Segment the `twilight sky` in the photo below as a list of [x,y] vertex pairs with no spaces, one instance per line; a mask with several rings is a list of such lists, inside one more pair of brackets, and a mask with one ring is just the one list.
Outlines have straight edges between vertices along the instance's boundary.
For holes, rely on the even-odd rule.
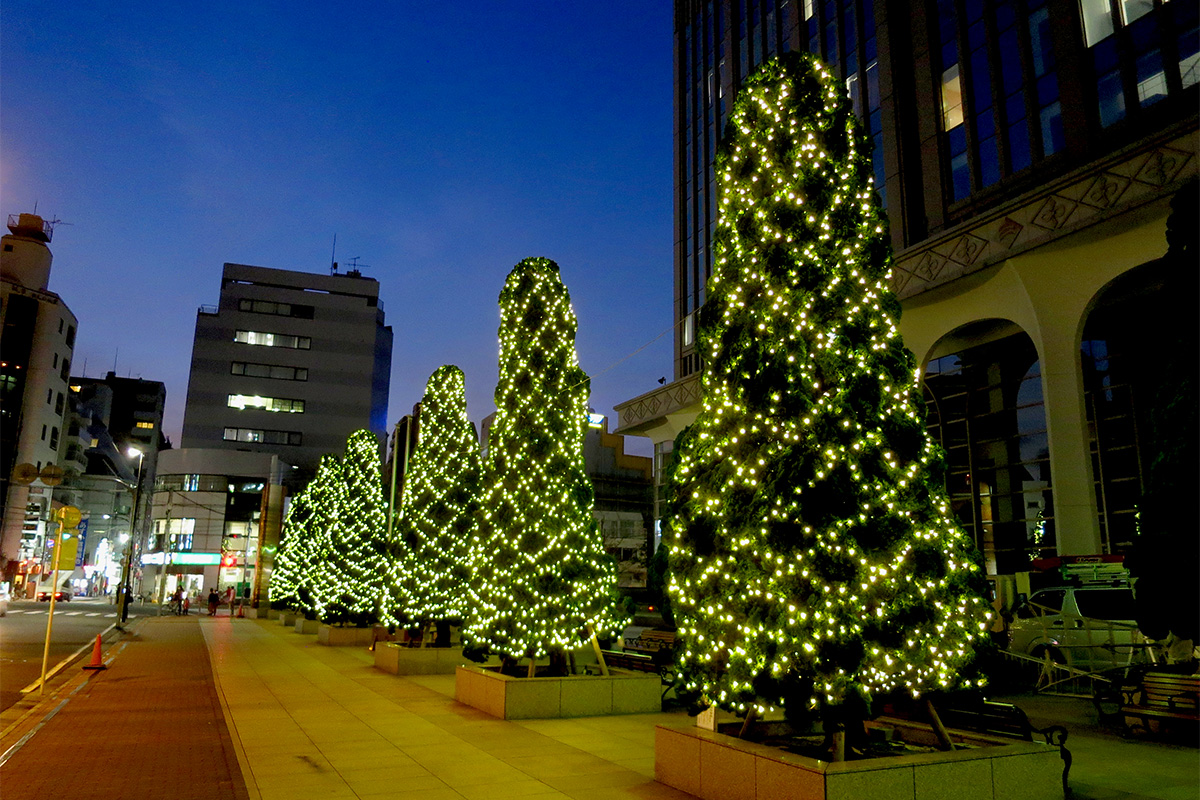
[[[477,422],[494,408],[499,293],[508,270],[524,256],[545,256],[558,261],[580,322],[577,344],[582,366],[592,377],[592,405],[602,414],[671,375],[671,333],[625,359],[669,328],[671,320],[671,5],[666,0],[606,2],[357,2],[59,3],[6,0],[0,32],[0,211],[62,219],[51,246],[55,259],[50,284],[80,319],[73,372],[101,376],[116,364],[117,375],[164,381],[168,391],[165,432],[179,446],[197,306],[217,303],[223,262],[327,273],[334,234],[343,270],[356,255],[363,274],[379,279],[386,315],[395,335],[389,414],[392,423],[420,399],[426,379],[440,364],[455,363],[466,372],[469,414]],[[649,454],[648,440],[630,439],[631,451]]]

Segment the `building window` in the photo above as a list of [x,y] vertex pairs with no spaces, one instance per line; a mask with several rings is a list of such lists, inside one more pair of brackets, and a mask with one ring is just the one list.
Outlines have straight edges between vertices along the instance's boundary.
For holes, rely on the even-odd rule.
[[298,446],[302,444],[302,436],[301,432],[273,430],[236,428],[228,427],[224,429],[223,440],[252,443],[275,444]]
[[58,415],[62,415],[64,408],[64,395],[60,392],[56,394],[55,407],[55,413]]
[[157,542],[165,552],[188,552],[192,550],[196,518],[182,518],[176,519],[166,518],[154,520],[154,532]]
[[60,375],[61,379],[65,382],[69,380],[70,360],[63,358],[61,364]]
[[135,423],[137,428],[146,429],[154,429],[154,423],[145,421],[139,421]]
[[43,424],[41,432],[41,440],[44,441],[46,440],[48,428],[47,425]]
[[239,330],[237,330],[233,341],[253,345],[307,350],[311,348],[311,337],[306,337],[286,334]]
[[52,427],[50,434],[50,446],[52,450],[57,450],[58,447],[59,431],[57,427]]
[[260,377],[285,380],[306,381],[308,377],[308,368],[240,362],[231,362],[231,374],[252,377]]
[[244,299],[239,299],[239,310],[246,312],[311,319],[314,315],[314,306],[242,298]]
[[47,404],[53,403],[54,390],[52,389],[48,389],[47,400]]
[[66,337],[66,343],[68,347],[73,347],[75,340],[76,331],[75,326],[72,325],[68,327]]
[[253,395],[229,394],[227,401],[227,407],[243,410],[251,409],[275,412],[304,413],[306,401],[298,399],[276,398]]

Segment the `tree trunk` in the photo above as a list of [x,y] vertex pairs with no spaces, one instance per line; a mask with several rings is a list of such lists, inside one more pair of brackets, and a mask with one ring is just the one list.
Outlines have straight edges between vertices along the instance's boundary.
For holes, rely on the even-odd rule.
[[925,701],[925,707],[933,730],[938,740],[940,749],[948,751],[955,749],[946,729],[940,719],[930,699],[926,696]]
[[451,639],[450,622],[443,620],[439,620],[435,622],[436,635],[433,646],[437,648],[447,648],[451,646]]

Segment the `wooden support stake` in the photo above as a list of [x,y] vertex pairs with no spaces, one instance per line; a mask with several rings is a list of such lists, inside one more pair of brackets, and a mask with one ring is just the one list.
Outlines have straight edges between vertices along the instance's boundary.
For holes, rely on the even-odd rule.
[[750,731],[757,718],[757,709],[752,707],[747,713],[742,726],[738,735],[738,738],[744,739]]
[[834,731],[832,738],[833,744],[832,757],[834,762],[844,762],[846,753],[845,745],[846,735],[844,728]]
[[950,738],[948,733],[934,707],[930,699],[926,696],[925,701],[925,707],[931,723],[932,728],[938,740],[940,748],[947,751],[954,750],[954,745]]
[[610,674],[604,656],[593,628],[590,624],[587,629],[590,636],[592,646],[597,657],[602,676],[609,676]]
[[536,676],[536,658],[531,653],[530,660],[527,675],[528,678],[532,678]]

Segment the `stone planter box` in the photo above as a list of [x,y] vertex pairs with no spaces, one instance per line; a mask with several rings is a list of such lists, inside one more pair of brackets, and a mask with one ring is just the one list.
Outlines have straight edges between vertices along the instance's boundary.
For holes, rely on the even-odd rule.
[[[802,756],[698,727],[659,725],[655,732],[655,779],[661,783],[708,800],[736,799],[743,800],[842,800],[934,800],[953,797],[957,800],[1063,800],[1063,763],[1058,748],[1039,743],[1028,743],[951,730],[952,739],[971,748],[832,763]],[[896,727],[907,743],[932,744],[935,740],[928,726],[880,718],[868,726]]]
[[319,644],[330,646],[369,646],[373,640],[374,628],[368,627],[343,627],[320,624],[314,621],[314,631],[317,635],[317,640]]
[[498,669],[475,666],[459,666],[456,670],[455,696],[458,701],[503,719],[536,719],[646,713],[658,713],[661,709],[661,680],[657,674],[612,669],[609,676],[576,675],[561,677],[516,678],[501,674]]
[[469,663],[463,657],[461,644],[445,648],[406,647],[394,642],[380,642],[376,645],[374,655],[376,668],[392,674],[403,675],[430,674],[455,674],[456,667]]
[[318,633],[318,629],[320,625],[319,620],[310,620],[300,615],[294,622],[293,627],[296,633],[305,634],[313,634]]
[[295,611],[287,610],[278,612],[278,619],[281,625],[285,627],[293,627],[297,619],[302,619],[303,617]]

